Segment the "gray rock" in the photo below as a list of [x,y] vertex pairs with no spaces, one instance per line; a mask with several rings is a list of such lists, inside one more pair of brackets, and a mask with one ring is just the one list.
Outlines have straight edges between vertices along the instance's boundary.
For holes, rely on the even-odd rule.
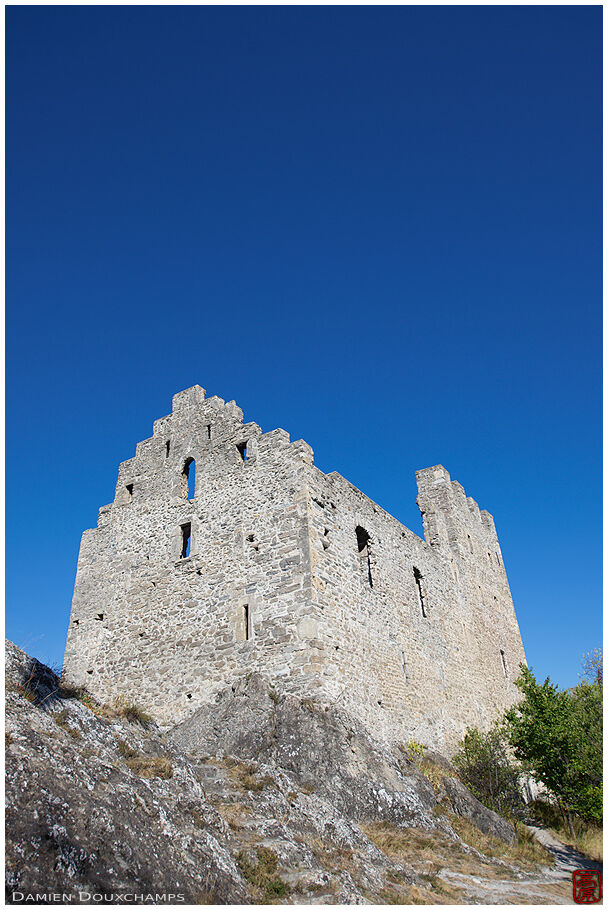
[[[341,708],[289,695],[280,695],[265,676],[255,673],[219,694],[214,704],[202,708],[174,728],[170,735],[171,741],[180,748],[270,762],[291,774],[300,786],[310,788],[328,799],[352,820],[388,820],[398,825],[450,829],[434,812],[440,799],[422,772],[393,748],[373,740],[362,725]],[[483,805],[455,778],[445,776],[445,788],[454,812],[468,817],[482,830],[510,843],[516,839],[512,826]],[[426,755],[444,772],[453,772],[453,766],[437,752]]]

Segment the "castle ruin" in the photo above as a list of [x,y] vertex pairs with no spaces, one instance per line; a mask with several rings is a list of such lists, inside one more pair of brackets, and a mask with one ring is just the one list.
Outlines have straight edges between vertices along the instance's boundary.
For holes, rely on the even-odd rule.
[[378,737],[393,741],[417,740],[449,752],[469,725],[485,728],[518,696],[514,683],[525,655],[493,520],[440,465],[416,472],[425,539],[420,539],[336,472],[327,475],[314,466],[311,446],[279,429],[264,434],[256,423],[244,423],[241,409],[195,386],[174,396],[172,414],[155,421],[152,437],[137,444],[135,457],[120,464],[114,501],[100,509],[97,528],[83,532],[64,665],[65,678],[106,702],[121,695],[143,707],[161,724],[173,724],[185,718],[225,687],[254,671],[266,673],[278,688],[322,703],[340,703]]

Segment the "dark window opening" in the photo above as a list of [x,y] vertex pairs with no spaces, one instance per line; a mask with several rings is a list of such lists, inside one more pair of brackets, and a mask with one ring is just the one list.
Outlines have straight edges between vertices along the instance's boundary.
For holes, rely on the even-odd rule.
[[241,607],[242,638],[240,640],[248,641],[251,637],[251,620],[249,606],[250,605],[246,604]]
[[191,693],[187,693],[186,697],[190,700],[192,698],[192,694]]
[[247,461],[247,441],[237,444],[237,449],[239,452],[244,463]]
[[190,500],[194,498],[195,492],[195,484],[196,466],[193,458],[189,458],[184,462],[183,474],[184,482],[183,486],[184,494],[184,498]]
[[169,438],[166,442],[166,456],[168,459],[170,452],[170,440]]
[[419,570],[415,567],[413,567],[414,576],[415,580],[418,599],[422,615],[425,619],[427,617],[427,613],[425,605],[425,597],[422,586],[422,575]]
[[190,555],[191,535],[191,523],[186,523],[181,526],[181,549],[180,558],[182,559],[186,558]]
[[79,625],[79,621],[80,622],[78,619],[74,619],[73,621],[73,625]]
[[88,675],[91,675],[93,672],[92,668],[91,670],[86,671]]
[[134,485],[135,484],[131,483],[126,485],[126,489],[128,496],[129,500],[132,499],[133,493]]
[[504,650],[501,649],[500,652],[503,670],[503,672],[506,679],[508,677],[508,673]]
[[366,530],[360,526],[357,526],[355,530],[358,550],[361,560],[366,563],[369,586],[373,588],[373,581],[371,568],[370,547],[370,536]]
[[104,613],[98,613],[95,618],[97,622],[98,621],[103,621],[104,619]]
[[212,425],[210,424],[208,425],[207,426],[207,431],[208,439],[211,439],[212,435]]

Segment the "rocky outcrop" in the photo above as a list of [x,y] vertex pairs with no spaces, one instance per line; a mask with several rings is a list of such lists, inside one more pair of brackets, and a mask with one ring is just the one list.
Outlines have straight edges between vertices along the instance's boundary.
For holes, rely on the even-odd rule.
[[303,787],[307,787],[331,801],[345,816],[354,821],[381,820],[412,827],[452,829],[437,814],[438,804],[447,802],[454,813],[471,819],[483,832],[512,844],[516,839],[513,827],[505,820],[484,806],[453,776],[454,770],[446,759],[432,752],[428,761],[438,772],[430,777],[435,783],[435,788],[421,769],[401,751],[373,740],[363,726],[342,709],[289,695],[280,695],[265,676],[252,673],[249,678],[220,693],[215,703],[204,707],[172,730],[170,738],[179,747],[200,754],[231,754],[241,758],[269,762],[286,771]]
[[130,894],[129,902],[149,901],[148,895],[165,895],[160,902],[248,903],[273,900],[292,903],[343,903],[384,902],[397,896],[402,903],[420,880],[421,868],[378,847],[370,830],[416,831],[448,850],[479,856],[457,838],[445,810],[447,797],[455,810],[508,840],[511,832],[497,827],[489,812],[447,775],[432,783],[405,755],[376,742],[343,711],[278,693],[262,676],[252,676],[167,734],[125,702],[110,707],[97,705],[85,693],[64,690],[53,672],[7,642],[6,796],[7,800],[7,900],[23,902],[25,894],[68,894],[75,901],[117,902]]

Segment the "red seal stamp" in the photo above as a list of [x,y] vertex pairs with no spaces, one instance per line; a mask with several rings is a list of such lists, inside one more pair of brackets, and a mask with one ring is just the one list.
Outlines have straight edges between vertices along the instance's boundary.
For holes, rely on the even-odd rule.
[[579,869],[572,872],[573,884],[573,898],[575,903],[580,904],[591,904],[598,903],[602,897],[601,888],[601,873],[597,870],[592,869],[588,870]]

